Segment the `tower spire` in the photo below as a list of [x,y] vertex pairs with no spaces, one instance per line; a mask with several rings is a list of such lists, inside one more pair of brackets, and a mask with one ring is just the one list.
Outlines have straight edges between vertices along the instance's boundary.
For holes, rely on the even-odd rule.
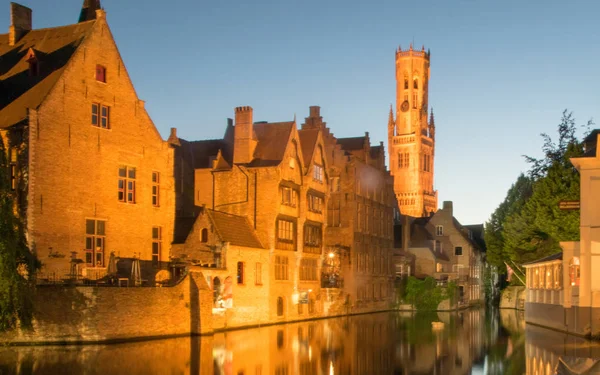
[[395,125],[394,117],[393,112],[393,108],[391,103],[390,105],[389,118],[388,122],[388,126],[391,127]]
[[79,23],[88,21],[96,19],[96,10],[102,9],[101,8],[100,0],[84,0],[79,19]]
[[434,116],[433,107],[431,107],[430,119],[429,123],[430,127],[435,128],[434,120]]

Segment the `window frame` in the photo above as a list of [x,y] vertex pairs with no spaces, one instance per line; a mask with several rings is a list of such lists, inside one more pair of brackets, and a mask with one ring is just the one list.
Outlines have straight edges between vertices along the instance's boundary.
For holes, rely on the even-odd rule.
[[454,255],[457,256],[463,256],[463,247],[461,246],[455,246],[455,251]]
[[160,207],[160,172],[154,171],[152,173],[152,186],[151,190],[152,196],[152,206],[155,207]]
[[443,225],[436,225],[436,236],[441,236],[445,235],[443,233]]
[[[161,262],[162,254],[162,226],[152,226],[152,263],[154,267],[159,267]],[[156,235],[154,234],[156,229]]]
[[322,165],[315,163],[314,162],[313,169],[313,180],[317,182],[322,183],[324,182],[324,169]]
[[276,255],[274,265],[275,266],[274,279],[277,281],[289,281],[289,257],[282,255]]
[[[90,219],[86,218],[85,221],[86,226],[85,229],[85,264],[101,268],[105,267],[105,257],[104,257],[106,246],[106,220],[94,219],[96,218]],[[88,226],[89,222],[93,222],[93,233],[89,233]],[[98,256],[100,256],[100,264],[98,264]],[[88,245],[88,240],[91,244],[91,249]],[[102,230],[100,230],[100,223],[102,223]],[[91,261],[90,263],[88,260],[88,256]],[[101,250],[97,250],[99,246]]]
[[[136,191],[137,169],[136,167],[124,165],[120,165],[118,169],[118,199],[120,203],[136,204]],[[120,174],[124,170],[124,175]]]
[[110,106],[105,105],[98,102],[93,102],[91,112],[91,125],[95,127],[107,130],[111,129],[110,122]]
[[106,71],[107,71],[106,67],[100,64],[96,64],[95,77],[96,81],[102,83],[107,83]]
[[236,265],[236,277],[237,285],[245,285],[245,262],[241,261],[238,261]]

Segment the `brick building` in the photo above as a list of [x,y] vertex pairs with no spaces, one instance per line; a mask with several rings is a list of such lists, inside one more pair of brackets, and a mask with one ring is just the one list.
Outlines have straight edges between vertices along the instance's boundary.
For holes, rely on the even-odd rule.
[[484,299],[483,276],[485,263],[484,244],[482,240],[483,229],[481,225],[463,226],[453,215],[453,202],[445,201],[443,207],[430,217],[411,220],[410,227],[410,238],[407,250],[415,256],[414,276],[419,277],[431,276],[443,283],[449,281],[454,281],[458,287],[459,303],[478,303]]
[[163,262],[168,261],[174,221],[173,150],[161,137],[144,107],[144,101],[138,98],[98,1],[85,1],[79,22],[71,25],[33,30],[31,9],[11,2],[11,23],[8,34],[0,35],[0,133],[8,149],[11,163],[11,176],[19,214],[26,224],[29,246],[44,264],[38,278],[58,279],[80,277],[94,278],[104,276],[111,252],[122,258],[141,258],[143,278],[150,279]]
[[347,310],[351,312],[372,311],[388,309],[393,298],[393,216],[396,202],[393,191],[392,179],[385,165],[385,153],[383,144],[372,147],[368,133],[361,137],[347,138],[336,138],[330,131],[320,114],[320,107],[312,106],[300,132],[322,132],[324,138],[330,178],[325,242],[328,255],[323,275],[323,287],[343,287],[343,296]]
[[411,43],[410,49],[405,51],[398,49],[395,54],[396,62],[396,81],[397,85],[396,112],[395,118],[391,107],[388,125],[388,143],[390,170],[394,178],[394,189],[400,210],[402,214],[414,217],[427,216],[438,209],[438,200],[437,193],[434,189],[435,127],[433,111],[428,120],[428,93],[430,73],[430,52],[413,50]]

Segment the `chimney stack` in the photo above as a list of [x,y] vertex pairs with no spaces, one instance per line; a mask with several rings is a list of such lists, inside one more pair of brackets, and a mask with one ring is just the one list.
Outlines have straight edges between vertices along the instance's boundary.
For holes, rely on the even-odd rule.
[[32,10],[29,8],[19,4],[11,2],[10,5],[10,9],[11,23],[9,27],[9,45],[13,46],[32,29]]
[[316,118],[320,117],[320,106],[311,106],[309,107],[310,111],[310,117],[312,118]]
[[444,201],[443,204],[443,210],[450,213],[450,216],[453,216],[453,202],[451,201]]
[[249,106],[235,107],[234,145],[234,163],[246,164],[251,162],[253,159],[254,151],[257,143],[254,136],[253,123],[253,109]]

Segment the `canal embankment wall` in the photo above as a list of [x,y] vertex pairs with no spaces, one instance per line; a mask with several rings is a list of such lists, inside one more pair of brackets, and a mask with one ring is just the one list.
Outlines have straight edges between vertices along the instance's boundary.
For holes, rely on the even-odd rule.
[[502,291],[500,301],[500,309],[512,309],[523,310],[525,309],[525,305],[526,291],[524,286],[509,286]]
[[212,293],[201,273],[191,273],[173,287],[154,288],[62,286],[37,286],[34,298],[33,324],[31,329],[20,328],[0,334],[0,342],[11,344],[57,344],[102,343],[182,336],[196,334],[212,333]]

